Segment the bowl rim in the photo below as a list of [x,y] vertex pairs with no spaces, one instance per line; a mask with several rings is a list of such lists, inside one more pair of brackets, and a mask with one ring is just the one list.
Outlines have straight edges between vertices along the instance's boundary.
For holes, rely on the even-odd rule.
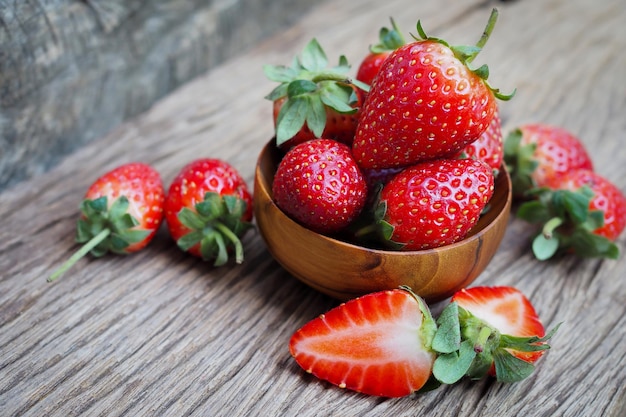
[[256,188],[263,192],[271,205],[299,230],[306,233],[310,233],[331,244],[335,244],[342,245],[357,250],[363,250],[383,255],[414,256],[421,254],[425,254],[449,251],[473,241],[479,239],[491,229],[495,227],[501,221],[503,216],[509,216],[512,202],[512,185],[510,175],[503,162],[494,183],[502,181],[506,185],[508,189],[506,198],[499,212],[495,216],[492,221],[483,226],[479,231],[472,233],[476,226],[469,231],[467,236],[461,240],[453,243],[434,248],[419,250],[390,250],[375,248],[359,245],[313,231],[305,227],[286,214],[275,202],[273,198],[270,186],[271,182],[265,175],[262,168],[263,158],[267,156],[269,152],[281,152],[278,148],[274,149],[274,138],[264,145],[258,157],[255,169],[255,198],[258,191]]

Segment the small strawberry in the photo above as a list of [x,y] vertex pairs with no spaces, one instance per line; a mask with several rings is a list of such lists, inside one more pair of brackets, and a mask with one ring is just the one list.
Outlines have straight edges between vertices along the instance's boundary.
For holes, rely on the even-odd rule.
[[109,252],[120,254],[129,254],[144,248],[153,238],[163,220],[163,207],[165,195],[160,175],[153,167],[142,163],[129,163],[116,168],[98,178],[89,188],[80,206],[81,215],[77,225],[76,242],[85,244],[71,258],[49,277],[47,281],[54,281],[89,252],[97,258]]
[[252,214],[252,199],[244,180],[236,170],[228,163],[219,159],[209,158],[200,158],[184,166],[170,185],[165,204],[165,213],[167,225],[171,235],[181,249],[205,260],[214,260],[214,266],[224,265],[228,260],[228,252],[234,248],[236,263],[242,263],[244,254],[240,238],[251,226]]
[[514,195],[521,197],[531,189],[548,186],[549,182],[559,176],[576,169],[593,169],[592,161],[580,139],[567,130],[560,127],[542,124],[527,124],[514,129],[507,137],[505,141],[505,160],[512,179]]
[[429,379],[435,356],[429,347],[436,327],[426,303],[407,288],[373,293],[346,302],[309,322],[292,335],[289,345],[290,353],[305,371],[337,386],[370,395],[389,397],[398,397],[408,395],[422,388]]
[[487,375],[495,376],[500,382],[517,382],[529,376],[534,371],[534,364],[549,347],[546,343],[556,331],[558,326],[546,336],[544,328],[533,306],[526,296],[513,287],[500,286],[496,287],[475,287],[461,290],[454,294],[449,305],[443,310],[437,321],[438,328],[433,340],[432,347],[439,354],[433,368],[434,377],[441,382],[451,384],[466,376],[472,379],[479,379]]
[[338,66],[329,68],[327,56],[317,40],[313,39],[307,44],[300,57],[296,57],[291,66],[277,66],[265,65],[264,71],[268,79],[280,83],[266,98],[272,101],[277,145],[285,150],[307,140],[324,137],[347,143],[352,143],[364,92],[370,87],[356,80],[351,80],[348,74],[350,66],[344,55],[340,57]]
[[482,38],[475,47],[452,47],[442,40],[428,37],[418,21],[417,30],[421,38],[398,48],[385,60],[364,104],[352,147],[355,158],[362,168],[382,168],[411,165],[421,161],[454,155],[479,137],[487,128],[493,117],[496,107],[496,98],[508,99],[513,96],[504,96],[487,84],[488,68],[484,66],[474,70],[467,66],[476,57],[492,31],[497,15],[495,8]]
[[579,169],[563,174],[549,182],[550,189],[537,189],[532,195],[539,198],[524,203],[518,208],[517,216],[531,223],[543,225],[541,232],[533,240],[533,252],[537,259],[547,260],[560,250],[572,252],[581,257],[603,257],[615,259],[619,257],[619,249],[614,243],[626,226],[626,197],[616,186],[607,179],[589,169]]
[[465,157],[477,159],[487,163],[497,174],[501,168],[504,156],[503,139],[501,127],[501,122],[497,106],[496,110],[490,124],[483,134],[475,141],[466,146],[462,153]]
[[272,186],[274,201],[284,212],[298,222],[314,231],[327,234],[337,232],[346,227],[360,214],[367,197],[367,186],[364,178],[352,156],[348,146],[329,139],[316,139],[298,145],[287,152],[277,168]]
[[443,159],[420,163],[408,168],[398,174],[383,187],[377,212],[379,229],[384,239],[404,250],[418,250],[438,247],[456,242],[464,238],[472,227],[477,223],[482,212],[494,192],[494,176],[491,168],[482,161],[467,159]]
[[364,57],[357,71],[356,79],[371,86],[374,80],[386,58],[395,50],[405,44],[405,40],[393,19],[391,19],[392,29],[384,27],[379,30],[379,43],[371,46],[369,54]]

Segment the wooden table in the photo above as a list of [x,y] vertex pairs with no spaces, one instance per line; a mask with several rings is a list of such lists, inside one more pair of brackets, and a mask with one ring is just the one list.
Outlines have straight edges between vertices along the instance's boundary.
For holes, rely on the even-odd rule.
[[[419,18],[428,32],[456,43],[475,43],[493,6],[500,7],[500,21],[478,61],[490,63],[492,83],[507,92],[517,87],[517,97],[500,106],[505,132],[524,122],[543,122],[560,125],[579,135],[590,150],[598,171],[626,191],[626,86],[626,5],[623,0],[521,0],[512,2],[369,0],[322,3],[293,27],[174,92],[146,113],[65,159],[57,168],[0,194],[0,414],[4,416],[118,416],[219,416],[381,416],[420,415],[443,416],[626,416],[626,253],[617,260],[581,260],[570,256],[543,263],[532,258],[528,243],[533,229],[519,219],[512,219],[499,252],[475,284],[514,285],[530,297],[547,327],[564,322],[532,377],[508,386],[490,380],[461,382],[426,394],[386,400],[348,392],[319,381],[303,372],[290,356],[286,345],[293,330],[338,303],[301,284],[272,260],[258,232],[245,236],[246,260],[242,265],[215,268],[178,250],[163,228],[148,249],[128,257],[85,258],[55,284],[46,284],[46,277],[77,248],[73,239],[78,202],[95,177],[121,163],[138,160],[154,164],[168,184],[183,165],[199,156],[220,157],[234,164],[251,184],[257,154],[273,133],[270,104],[262,98],[274,87],[262,74],[262,64],[288,63],[312,37],[317,37],[333,62],[343,52],[356,63],[392,15],[406,32],[413,31]],[[626,233],[617,243],[625,252]]]

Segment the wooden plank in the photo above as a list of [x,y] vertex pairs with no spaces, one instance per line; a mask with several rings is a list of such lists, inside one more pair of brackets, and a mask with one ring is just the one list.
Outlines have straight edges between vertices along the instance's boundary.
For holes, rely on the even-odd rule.
[[[163,230],[145,251],[126,257],[82,260],[53,286],[45,282],[46,276],[76,249],[73,238],[78,202],[97,175],[125,161],[140,160],[154,164],[168,184],[184,164],[200,155],[228,159],[251,184],[257,154],[272,134],[270,104],[262,97],[273,88],[260,71],[264,63],[286,63],[315,35],[333,60],[342,52],[356,62],[392,15],[408,33],[420,17],[427,31],[457,43],[474,43],[494,3],[426,0],[416,4],[407,0],[357,2],[328,2],[318,6],[292,27],[172,93],[145,113],[70,155],[46,175],[41,175],[0,193],[0,409],[3,415],[43,416],[192,415],[377,416],[381,415],[546,416],[620,416],[626,414],[626,288],[623,284],[626,258],[609,261],[565,257],[548,262],[535,261],[529,251],[530,226],[512,218],[500,250],[476,284],[514,285],[530,297],[547,326],[564,322],[531,378],[508,386],[488,380],[462,383],[420,395],[388,400],[360,395],[328,385],[303,372],[288,355],[287,343],[292,331],[337,303],[297,282],[273,261],[257,233],[245,236],[246,260],[242,265],[214,268],[179,251]],[[479,60],[490,64],[492,83],[506,91],[517,88],[517,97],[501,106],[505,131],[523,122],[538,121],[563,125],[579,135],[590,150],[598,171],[626,190],[626,154],[622,143],[626,102],[621,80],[625,66],[626,11],[621,0],[524,1],[499,3],[502,18]],[[624,252],[625,236],[617,242]],[[432,306],[436,313],[443,303]]]

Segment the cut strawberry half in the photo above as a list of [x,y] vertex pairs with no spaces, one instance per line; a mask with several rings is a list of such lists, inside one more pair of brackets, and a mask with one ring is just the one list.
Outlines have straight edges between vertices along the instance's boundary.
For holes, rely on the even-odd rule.
[[308,372],[337,386],[370,395],[389,397],[405,396],[422,388],[431,376],[435,355],[429,347],[435,331],[435,323],[425,302],[406,288],[372,293],[342,304],[308,323],[294,333],[290,341],[290,352],[300,366]]
[[440,354],[434,366],[434,376],[441,382],[451,384],[466,376],[478,380],[488,374],[495,377],[502,382],[517,382],[529,376],[534,370],[533,362],[537,361],[549,346],[545,343],[557,331],[558,325],[546,335],[545,330],[533,306],[525,295],[513,287],[499,286],[497,287],[475,287],[461,290],[454,294],[449,305],[442,313],[437,322],[438,329],[433,342],[433,349]]

